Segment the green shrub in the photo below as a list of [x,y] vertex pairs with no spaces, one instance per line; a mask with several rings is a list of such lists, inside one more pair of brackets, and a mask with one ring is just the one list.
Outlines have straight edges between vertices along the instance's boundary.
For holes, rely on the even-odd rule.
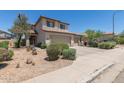
[[59,48],[60,47],[56,44],[51,44],[47,47],[47,51],[46,49],[48,57],[50,61],[53,61],[58,59],[60,53]]
[[3,61],[5,58],[6,57],[8,56],[8,52],[7,49],[3,48],[0,48],[0,61]]
[[119,43],[120,44],[124,44],[124,38],[120,38]]
[[11,59],[14,54],[12,50],[8,50],[4,48],[0,48],[0,61],[6,61]]
[[43,49],[47,48],[47,45],[45,44],[41,44],[40,48]]
[[38,43],[36,46],[40,48],[42,43]]
[[13,57],[14,53],[12,50],[8,50],[8,58],[11,59]]
[[2,41],[1,43],[0,41],[0,46],[1,48],[5,48],[8,49],[8,47],[9,41]]
[[76,56],[76,49],[75,49],[69,48],[71,49],[64,49],[62,54],[64,59],[75,60]]
[[42,45],[42,43],[38,43],[36,46],[42,49],[48,48],[47,47],[47,45],[43,43]]
[[14,47],[17,48],[18,48],[18,42],[16,40],[14,43]]
[[102,49],[111,49],[115,47],[116,46],[116,42],[102,42],[98,44],[98,47]]
[[65,43],[59,43],[59,45],[62,50],[67,49],[69,49],[69,45]]
[[69,49],[69,45],[65,43],[57,43],[57,44],[59,48],[60,54],[61,56],[64,49]]
[[94,41],[89,41],[89,43],[88,43],[90,47],[98,47],[98,43]]
[[116,37],[115,40],[117,44],[124,44],[124,37]]

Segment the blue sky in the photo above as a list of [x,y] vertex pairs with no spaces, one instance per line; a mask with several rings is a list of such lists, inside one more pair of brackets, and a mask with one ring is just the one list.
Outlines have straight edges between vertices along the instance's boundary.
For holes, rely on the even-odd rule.
[[[28,18],[30,23],[35,23],[41,14],[42,15],[48,17],[57,19],[62,21],[65,22],[69,23],[70,25],[69,29],[71,32],[82,33],[87,29],[91,29],[100,30],[104,32],[112,32],[112,15],[114,11],[104,10],[105,11],[101,10],[74,10],[56,10],[58,11],[52,10],[37,10],[39,11],[33,10],[27,10],[23,11],[19,10],[13,11],[15,10],[0,10],[0,29],[3,30],[7,31],[12,26],[14,21],[19,13],[25,13]],[[115,32],[118,33],[123,31],[124,29],[124,11],[121,11],[120,13],[119,11],[115,17]]]

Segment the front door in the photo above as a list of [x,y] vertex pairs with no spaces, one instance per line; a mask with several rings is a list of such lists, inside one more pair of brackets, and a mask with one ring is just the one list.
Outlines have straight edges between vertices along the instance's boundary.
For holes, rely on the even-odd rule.
[[36,43],[36,36],[30,36],[29,41],[30,39],[30,45],[35,45]]

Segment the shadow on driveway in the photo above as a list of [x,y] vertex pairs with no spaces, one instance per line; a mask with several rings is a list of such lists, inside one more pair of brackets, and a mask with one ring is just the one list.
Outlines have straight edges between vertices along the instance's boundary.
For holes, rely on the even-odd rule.
[[9,64],[5,63],[0,63],[0,69],[6,68],[5,67]]

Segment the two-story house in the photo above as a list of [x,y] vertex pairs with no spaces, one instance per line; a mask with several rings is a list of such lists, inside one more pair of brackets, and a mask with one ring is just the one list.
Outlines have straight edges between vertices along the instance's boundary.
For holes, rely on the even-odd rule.
[[37,34],[36,35],[32,35],[30,38],[30,42],[37,44],[40,43],[44,43],[48,44],[53,43],[62,43],[60,42],[66,43],[70,45],[78,44],[78,43],[80,40],[80,35],[77,35],[79,34],[69,32],[68,27],[69,29],[69,24],[55,19],[49,18],[42,16],[40,16],[36,23],[35,22],[34,29]]

